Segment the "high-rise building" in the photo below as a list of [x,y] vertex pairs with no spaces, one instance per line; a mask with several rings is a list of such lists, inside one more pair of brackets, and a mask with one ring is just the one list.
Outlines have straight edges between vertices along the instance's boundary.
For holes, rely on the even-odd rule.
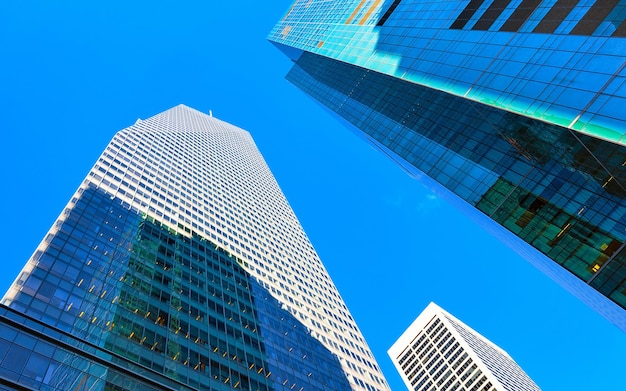
[[506,352],[434,303],[430,303],[426,308],[393,345],[387,352],[409,390],[460,391],[539,391],[539,388]]
[[[626,5],[620,2],[592,1],[583,2],[526,0],[518,1],[449,0],[431,1],[397,0],[297,1],[271,31],[269,39],[295,62],[286,78],[334,113],[362,136],[441,196],[449,200],[602,315],[626,332],[626,109]],[[451,226],[450,241],[458,234]]]
[[389,389],[363,337],[248,132],[190,108],[181,105],[145,120],[140,120],[115,135],[2,300],[0,308],[0,389],[91,390],[231,390],[385,390]]

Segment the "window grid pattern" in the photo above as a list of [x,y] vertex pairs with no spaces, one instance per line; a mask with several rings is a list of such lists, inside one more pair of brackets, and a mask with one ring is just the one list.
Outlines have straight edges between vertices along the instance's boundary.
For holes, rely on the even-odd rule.
[[[317,0],[310,2],[295,2],[289,15],[277,23],[268,38],[282,47],[290,47],[284,51],[296,61],[300,51],[310,52],[373,70],[532,118],[563,126],[618,143],[626,144],[626,118],[622,109],[626,104],[626,83],[624,41],[626,37],[626,6],[625,2],[583,1],[571,7],[572,2],[537,1],[423,1],[379,2],[373,17],[363,24],[344,23],[343,19],[362,3],[358,0],[336,1]],[[453,28],[459,18],[463,18],[462,29]],[[389,16],[384,14],[391,5],[395,8]],[[376,23],[386,15],[383,26]]]
[[[325,352],[336,354],[342,367],[342,380],[334,377],[332,369],[323,375],[338,389],[349,388],[373,391],[388,388],[375,360],[324,267],[248,133],[243,130],[181,105],[118,132],[100,157],[72,200],[3,301],[57,327],[75,327],[76,310],[85,320],[79,328],[84,338],[92,338],[94,328],[101,322],[112,321],[112,314],[118,304],[128,301],[151,322],[171,328],[172,317],[159,319],[158,309],[152,310],[132,294],[121,293],[115,303],[115,294],[128,280],[145,295],[153,295],[171,303],[176,298],[162,288],[175,284],[179,296],[192,298],[179,301],[182,311],[194,315],[187,321],[177,321],[181,330],[193,328],[195,316],[214,322],[221,318],[203,314],[196,303],[211,304],[211,299],[194,293],[200,291],[226,295],[207,281],[202,282],[184,271],[179,282],[161,272],[154,283],[138,274],[130,276],[125,274],[129,264],[136,265],[128,251],[137,235],[138,216],[142,215],[166,227],[179,245],[184,238],[200,237],[240,260],[243,268],[255,282],[258,295],[268,291],[267,300],[276,300],[285,312],[278,317],[296,326],[289,332],[281,333],[281,344],[273,333],[263,337],[276,342],[276,350],[286,340],[291,351],[286,351],[279,357],[294,356],[296,341],[288,338],[306,339],[302,333],[319,342]],[[302,351],[297,367],[309,368],[301,379],[299,373],[283,376],[293,359],[271,364],[283,367],[270,375],[273,385],[296,390],[308,383],[312,390],[328,387],[319,369],[322,361],[312,361],[312,354]],[[144,344],[162,337],[133,330],[135,323],[119,317],[116,324],[123,324],[132,340]],[[77,208],[85,201],[84,193],[93,187],[107,195],[88,208]],[[142,247],[143,258],[156,259],[169,274],[172,267],[154,251]],[[221,304],[223,313],[245,327],[246,316]],[[111,206],[101,209],[98,203],[105,203],[113,199],[132,213],[120,213]],[[99,268],[86,278],[75,264],[76,260],[90,268]],[[272,316],[267,316],[260,320],[265,326],[261,330],[273,330]],[[38,304],[37,295],[50,297],[54,305]],[[85,229],[97,235],[89,242],[82,233]],[[64,287],[58,298],[51,294],[56,286]],[[210,343],[204,336],[188,332],[191,337]],[[94,258],[106,260],[108,266],[97,265]],[[228,356],[242,358],[241,354],[229,351]],[[182,351],[175,361],[188,359]],[[51,270],[42,270],[38,264],[45,264]],[[186,286],[187,274],[193,286]],[[227,384],[236,384],[231,375]],[[75,220],[87,221],[77,226]],[[192,356],[186,365],[197,360]],[[326,365],[333,366],[334,357]],[[76,232],[67,232],[73,226]]]
[[[133,390],[176,390],[190,391],[194,389],[170,378],[149,370],[123,357],[112,353],[56,328],[51,327],[3,306],[0,310],[0,374],[3,379],[3,390],[28,389],[54,390],[101,389],[112,391]],[[10,383],[10,381],[20,385],[16,389]]]
[[[362,131],[365,139],[395,158],[405,168],[440,191],[451,191],[466,203],[453,196],[450,200],[488,226],[499,223],[504,230],[497,231],[503,241],[522,240],[538,252],[525,252],[526,258],[621,328],[626,329],[626,253],[622,250],[626,239],[626,173],[624,163],[624,147],[560,127],[445,94],[382,74],[305,52],[286,78]],[[552,261],[566,269],[551,266]],[[521,250],[525,244],[516,242]],[[608,301],[597,292],[613,300]]]
[[[142,216],[105,192],[89,187],[76,200],[48,246],[34,256],[30,266],[25,269],[16,282],[19,292],[6,302],[13,308],[67,333],[150,369],[149,373],[166,376],[194,389],[225,390],[229,389],[264,390],[286,388],[297,389],[349,389],[347,381],[336,358],[297,321],[241,267],[243,261],[235,258],[213,243],[193,233],[191,237],[179,234],[148,216]],[[26,371],[51,389],[65,390],[68,384],[80,380],[80,373],[38,354],[36,367]],[[63,243],[63,234],[89,242],[103,253],[91,253],[83,262],[69,251],[70,239],[60,251],[56,243]],[[100,370],[92,375],[94,384],[114,387],[118,375],[115,370],[96,365]],[[63,360],[79,368],[90,362],[91,355],[64,353]],[[107,250],[99,240],[107,225],[124,234],[109,232],[104,242],[111,245]],[[17,368],[8,360],[4,362],[11,377],[18,377]],[[21,353],[15,359],[28,357],[26,351],[11,347]],[[26,381],[23,374],[17,381]],[[139,381],[132,387],[142,387]]]
[[539,391],[538,387],[506,353],[436,305],[431,303],[405,332],[389,351],[390,357],[410,390],[421,391],[427,390],[438,391],[494,391],[498,390],[515,391]]
[[505,390],[518,391],[537,389],[535,384],[521,369],[511,357],[503,351],[454,318],[446,317],[446,318],[481,361],[503,386]]

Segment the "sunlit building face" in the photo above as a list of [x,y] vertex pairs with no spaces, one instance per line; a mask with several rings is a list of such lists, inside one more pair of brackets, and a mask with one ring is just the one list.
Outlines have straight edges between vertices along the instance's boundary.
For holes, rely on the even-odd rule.
[[388,390],[387,384],[352,317],[248,132],[208,115],[181,105],[119,131],[113,138],[2,300],[0,311],[0,372],[12,387],[57,390],[351,390]]
[[464,323],[435,304],[431,302],[392,346],[388,352],[391,359],[409,390],[457,391],[466,390],[494,391],[498,390],[517,391],[541,391],[534,382],[513,359],[509,354]]

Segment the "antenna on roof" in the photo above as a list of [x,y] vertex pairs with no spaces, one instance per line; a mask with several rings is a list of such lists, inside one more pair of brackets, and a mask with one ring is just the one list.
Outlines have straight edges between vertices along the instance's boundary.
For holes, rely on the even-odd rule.
[[209,116],[212,117],[213,117],[213,115],[212,110],[209,110]]

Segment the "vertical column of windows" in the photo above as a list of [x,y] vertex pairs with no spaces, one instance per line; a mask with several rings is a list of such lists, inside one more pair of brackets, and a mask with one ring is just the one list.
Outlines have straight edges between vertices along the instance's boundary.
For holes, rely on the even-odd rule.
[[[281,298],[293,304],[302,300],[291,287],[298,283],[290,278],[287,271],[280,272],[282,259],[292,257],[308,267],[315,266],[315,272],[306,276],[312,281],[310,285],[318,294],[311,295],[311,314],[322,323],[311,320],[313,328],[320,331],[320,339],[336,350],[338,345],[325,338],[330,329],[322,324],[327,315],[317,308],[327,308],[329,304],[324,297],[345,308],[329,279],[319,259],[314,253],[302,254],[299,241],[304,240],[308,251],[312,251],[310,244],[301,231],[299,224],[261,160],[255,159],[249,162],[238,155],[232,160],[222,160],[220,156],[241,152],[241,142],[246,146],[251,142],[247,134],[215,140],[218,146],[213,145],[212,136],[205,138],[192,126],[205,126],[198,124],[172,127],[167,121],[158,119],[139,122],[116,138],[107,149],[112,154],[101,157],[109,171],[101,172],[97,166],[92,171],[104,174],[96,184],[122,197],[129,203],[155,217],[171,222],[174,229],[184,235],[191,235],[191,229],[203,232],[237,254],[246,254],[245,258],[255,261],[257,267],[249,266],[251,272],[264,279],[273,288],[281,288]],[[274,238],[270,242],[275,247],[270,267],[264,268],[258,259],[262,257],[258,244],[246,247],[243,232],[248,232],[251,239],[257,235],[244,212],[267,227],[264,234]],[[379,374],[379,368],[361,355],[371,356],[362,339],[352,332],[346,333],[341,326],[347,342],[356,352],[345,353],[355,371],[362,375],[364,366]],[[259,184],[264,190],[252,195],[241,182],[263,178]],[[217,200],[208,206],[203,203],[205,182],[209,186],[219,183],[220,187],[208,194]],[[338,311],[339,317],[349,330],[358,331],[349,314]],[[193,308],[196,297],[188,301],[185,294],[178,299],[182,308]],[[256,202],[256,194],[262,194],[265,202],[261,210],[249,208]],[[274,281],[256,271],[261,269],[276,271]],[[289,310],[295,313],[309,307],[299,304],[295,307],[288,305]],[[209,165],[210,171],[195,164],[200,160]],[[375,382],[381,383],[377,376],[368,371]],[[155,132],[154,127],[168,128],[162,132]],[[190,148],[190,144],[199,145],[201,150]],[[182,319],[176,321],[182,325],[188,322]],[[137,331],[132,338],[140,338]],[[275,232],[274,227],[284,227]],[[167,136],[164,132],[176,132]],[[250,173],[250,179],[243,174]],[[258,154],[255,148],[251,153]],[[256,165],[249,169],[248,164]],[[245,205],[245,210],[238,206]]]

